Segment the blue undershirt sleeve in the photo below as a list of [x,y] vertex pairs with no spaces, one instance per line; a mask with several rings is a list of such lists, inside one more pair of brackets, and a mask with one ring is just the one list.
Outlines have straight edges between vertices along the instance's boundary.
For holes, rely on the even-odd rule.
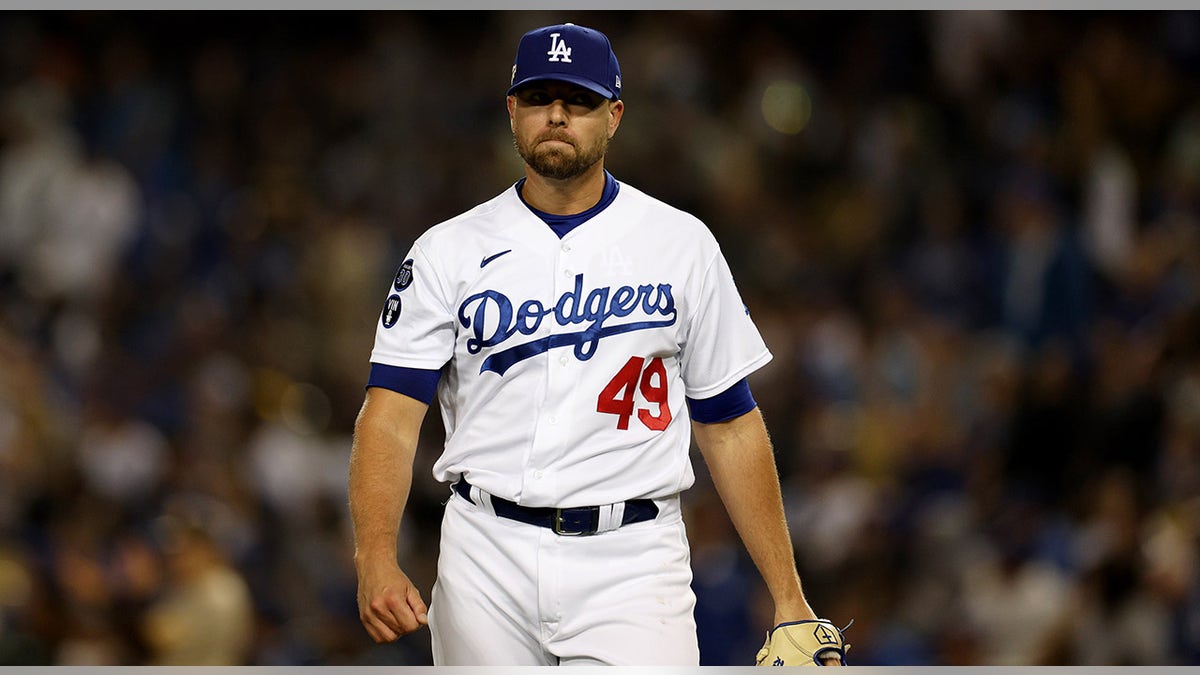
[[753,410],[757,405],[750,390],[747,380],[743,378],[721,393],[711,397],[700,399],[687,398],[691,417],[695,421],[708,424],[722,422],[735,418]]
[[421,401],[427,404],[431,403],[435,395],[441,371],[393,366],[372,362],[367,387],[379,387],[395,391]]

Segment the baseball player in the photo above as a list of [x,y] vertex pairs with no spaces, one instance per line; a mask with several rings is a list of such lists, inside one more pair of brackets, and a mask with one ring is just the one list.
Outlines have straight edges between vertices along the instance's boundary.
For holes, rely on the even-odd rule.
[[[741,299],[717,243],[702,222],[615,179],[604,167],[605,152],[624,115],[619,65],[605,34],[570,23],[535,29],[520,39],[506,100],[510,124],[526,175],[498,196],[427,231],[415,241],[391,282],[376,331],[365,400],[356,424],[349,478],[361,620],[373,640],[386,643],[429,624],[435,665],[695,665],[699,662],[689,552],[678,495],[694,483],[689,451],[693,433],[730,516],[770,589],[777,624],[817,620],[802,592],[783,512],[771,445],[745,378],[772,358]],[[398,564],[396,539],[409,491],[420,424],[436,394],[447,436],[433,476],[450,486],[442,524],[437,576],[428,605]]]

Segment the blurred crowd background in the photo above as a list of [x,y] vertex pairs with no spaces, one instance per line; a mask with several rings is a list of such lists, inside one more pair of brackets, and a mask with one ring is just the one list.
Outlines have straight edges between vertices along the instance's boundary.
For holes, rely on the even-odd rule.
[[[419,232],[502,191],[521,175],[502,104],[518,36],[539,25],[570,20],[606,31],[621,60],[627,113],[607,163],[617,177],[701,217],[716,234],[776,359],[751,379],[775,442],[797,557],[813,607],[848,630],[855,665],[1198,665],[1200,650],[1200,12],[191,12],[0,14],[0,665],[428,665],[427,630],[387,646],[373,645],[358,622],[345,487],[352,425],[362,398],[375,325],[394,270]],[[771,620],[763,589],[694,454],[700,481],[686,496],[704,664],[749,664]],[[444,487],[428,475],[443,435],[435,410],[424,424],[417,479],[399,542],[402,560],[429,597]]]

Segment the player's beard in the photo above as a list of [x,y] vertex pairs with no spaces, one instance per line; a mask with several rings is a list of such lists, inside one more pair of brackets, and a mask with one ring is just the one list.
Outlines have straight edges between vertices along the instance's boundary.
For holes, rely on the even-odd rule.
[[514,144],[522,159],[539,175],[549,179],[565,180],[580,176],[604,157],[607,151],[609,140],[606,136],[601,136],[592,145],[583,148],[571,141],[564,141],[574,148],[575,152],[571,153],[558,147],[547,147],[540,144],[544,137],[536,139],[531,142],[524,142],[514,134]]

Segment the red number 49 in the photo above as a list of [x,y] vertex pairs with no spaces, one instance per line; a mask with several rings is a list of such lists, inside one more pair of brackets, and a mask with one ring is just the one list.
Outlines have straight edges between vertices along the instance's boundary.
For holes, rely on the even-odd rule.
[[646,359],[639,357],[631,357],[599,394],[597,402],[597,412],[618,415],[617,429],[627,430],[635,406],[634,402],[635,392],[639,390],[647,402],[658,405],[657,414],[651,414],[651,410],[642,407],[637,410],[638,418],[646,427],[654,431],[663,431],[673,419],[669,408],[666,370],[661,358],[655,358],[646,363]]

